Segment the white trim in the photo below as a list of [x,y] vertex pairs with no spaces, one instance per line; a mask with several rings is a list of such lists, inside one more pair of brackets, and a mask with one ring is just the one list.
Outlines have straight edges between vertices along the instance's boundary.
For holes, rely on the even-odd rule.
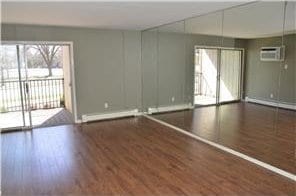
[[70,44],[70,54],[71,60],[70,65],[71,81],[70,79],[71,85],[71,89],[72,97],[71,95],[72,103],[72,108],[74,115],[74,119],[75,123],[79,123],[80,119],[78,119],[77,106],[77,102],[76,87],[75,72],[74,59],[74,55],[73,42],[69,42]]
[[11,41],[1,41],[1,44],[8,44],[6,45],[13,44],[21,44],[30,45],[39,44],[58,45],[68,45],[70,50],[70,75],[72,87],[71,88],[72,109],[75,123],[80,123],[81,121],[82,120],[78,119],[77,108],[77,103],[76,86],[75,82],[74,55],[73,42],[71,41],[15,41],[9,40]]
[[123,111],[111,113],[91,114],[86,114],[82,115],[82,122],[98,121],[99,120],[111,119],[124,117],[133,116],[138,116],[142,114],[140,113],[139,113],[138,109],[136,109],[132,110]]
[[271,171],[286,177],[296,182],[296,175],[293,174],[273,166],[269,164],[263,162],[257,159],[251,157],[242,153],[236,151],[224,146],[211,141],[205,139],[191,133],[187,131],[172,125],[160,120],[156,119],[153,117],[143,114],[143,116],[149,119],[159,123],[163,125],[173,129],[181,133],[191,137],[209,145],[236,156],[260,166]]
[[175,105],[169,106],[161,106],[157,108],[148,108],[148,114],[150,114],[162,112],[177,111],[179,110],[192,109],[194,108],[191,103],[186,104]]
[[288,104],[290,103],[280,102],[275,102],[263,100],[257,99],[246,97],[245,96],[245,101],[247,102],[256,103],[269,106],[278,107],[286,109],[296,110],[296,105]]

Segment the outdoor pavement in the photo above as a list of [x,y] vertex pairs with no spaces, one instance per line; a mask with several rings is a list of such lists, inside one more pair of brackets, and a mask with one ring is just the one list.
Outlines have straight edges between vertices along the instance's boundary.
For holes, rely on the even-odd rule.
[[[36,110],[32,111],[32,123],[34,127],[52,126],[64,124],[69,124],[73,123],[73,119],[70,112],[63,108],[55,108],[53,109],[48,109]],[[20,111],[18,112],[14,112],[0,113],[0,129],[4,128],[8,128],[19,127],[23,126],[23,121],[22,112]],[[28,127],[29,123],[29,116],[28,112],[25,112],[25,118],[26,124]]]

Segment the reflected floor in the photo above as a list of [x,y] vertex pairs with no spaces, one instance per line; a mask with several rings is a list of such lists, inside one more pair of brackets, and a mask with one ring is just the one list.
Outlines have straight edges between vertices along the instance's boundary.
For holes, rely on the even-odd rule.
[[154,117],[193,133],[204,138],[218,143],[250,156],[292,173],[296,174],[295,163],[295,129],[296,112],[289,110],[279,109],[277,114],[276,108],[256,104],[239,102],[241,103],[234,103],[217,106],[212,106],[196,108],[193,110],[165,113],[153,115]]

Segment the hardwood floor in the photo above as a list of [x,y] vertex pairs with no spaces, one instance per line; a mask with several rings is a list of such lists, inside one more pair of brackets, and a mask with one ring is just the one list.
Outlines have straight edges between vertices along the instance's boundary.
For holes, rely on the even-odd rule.
[[186,136],[160,124],[143,117],[131,118],[78,125],[69,125],[36,129],[31,132],[18,132],[2,134],[1,147],[2,179],[2,195],[63,195],[67,194],[80,195],[180,195],[295,195],[295,182],[230,154],[224,152]]
[[277,167],[292,173],[296,174],[295,159],[295,135],[296,111],[278,109],[274,108],[250,103],[233,103],[231,104],[222,105],[218,107],[214,106],[204,107],[198,108],[191,110],[153,115],[154,117],[193,133],[207,139],[218,143],[240,152]]

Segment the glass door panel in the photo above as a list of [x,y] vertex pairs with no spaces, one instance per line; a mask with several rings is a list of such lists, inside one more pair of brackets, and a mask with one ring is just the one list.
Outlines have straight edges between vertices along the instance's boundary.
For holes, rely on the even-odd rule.
[[218,49],[213,49],[197,48],[195,52],[195,84],[194,101],[195,105],[207,105],[216,104],[217,87],[218,59]]
[[3,130],[16,128],[24,126],[23,112],[23,108],[21,96],[21,83],[19,79],[20,76],[18,66],[19,68],[20,57],[18,51],[17,45],[1,45],[0,48],[0,94],[1,92],[0,101],[0,129]]
[[[31,118],[27,119],[32,121],[32,126],[37,127],[48,126],[48,124],[53,125],[64,122],[71,122],[70,120],[66,120],[71,117],[66,113],[65,106],[65,102],[67,105],[67,109],[72,107],[68,100],[71,96],[71,87],[69,88],[70,79],[69,74],[70,76],[70,49],[68,45],[52,45],[39,43],[41,44],[26,45],[26,60],[27,64],[26,68],[28,77],[27,83],[29,94],[30,108],[26,108],[31,111]],[[64,70],[68,71],[66,75],[69,77],[64,77]],[[59,116],[59,121],[52,120]],[[65,88],[64,84],[67,84],[67,88]],[[67,93],[65,99],[65,91]]]
[[0,48],[0,130],[3,131],[13,130],[17,130],[21,129],[25,127],[31,127],[30,118],[30,112],[28,109],[27,101],[28,93],[26,93],[26,69],[24,61],[24,45],[8,44],[10,45],[1,45]]
[[235,101],[240,99],[241,70],[242,52],[241,50],[225,49],[221,49],[220,68],[220,75],[219,102],[224,102]]

